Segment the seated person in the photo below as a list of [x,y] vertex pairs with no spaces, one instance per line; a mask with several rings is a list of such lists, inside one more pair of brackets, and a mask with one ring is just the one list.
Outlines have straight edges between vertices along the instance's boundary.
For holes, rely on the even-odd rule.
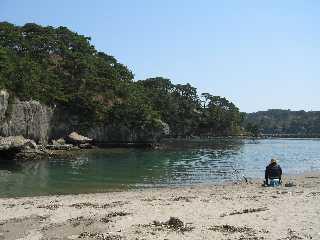
[[[282,170],[280,166],[281,165],[278,165],[276,160],[272,158],[270,164],[266,167],[265,174],[265,184],[268,186],[277,186],[281,184],[281,180]],[[269,181],[270,179],[270,183]]]

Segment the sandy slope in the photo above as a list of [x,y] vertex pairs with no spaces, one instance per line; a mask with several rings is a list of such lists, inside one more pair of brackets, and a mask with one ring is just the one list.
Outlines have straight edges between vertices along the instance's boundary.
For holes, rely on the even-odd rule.
[[[141,239],[244,239],[320,239],[320,173],[312,173],[302,176],[286,178],[284,182],[294,182],[297,186],[291,187],[269,188],[261,187],[260,182],[236,184],[227,184],[219,186],[200,186],[177,188],[171,188],[97,194],[58,196],[11,199],[0,199],[0,239]],[[175,217],[183,222],[173,219],[168,223],[169,217]]]

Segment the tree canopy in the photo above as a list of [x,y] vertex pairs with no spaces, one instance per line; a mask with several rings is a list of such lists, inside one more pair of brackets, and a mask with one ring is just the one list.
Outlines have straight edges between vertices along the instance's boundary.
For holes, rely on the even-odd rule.
[[189,84],[182,85],[178,84],[174,85],[170,80],[160,77],[155,78],[150,78],[142,81],[138,81],[137,84],[143,86],[145,89],[145,94],[149,100],[154,109],[159,112],[162,120],[168,123],[174,136],[207,135],[213,136],[239,134],[240,130],[240,126],[242,118],[238,108],[232,103],[225,98],[205,93],[200,96],[197,94],[197,90]]
[[308,112],[304,111],[295,111],[276,109],[272,109],[267,111],[261,111],[254,113],[247,114],[244,124],[247,128],[255,128],[255,130],[261,133],[268,134],[286,134],[307,135],[320,134],[320,111],[312,111]]
[[189,84],[174,84],[168,79],[160,77],[146,79],[135,82],[133,73],[124,65],[118,62],[116,58],[105,53],[97,51],[90,43],[90,38],[73,32],[65,27],[45,27],[32,23],[28,23],[20,27],[7,22],[0,22],[0,88],[5,88],[21,100],[38,100],[47,105],[65,109],[69,112],[80,117],[82,121],[89,124],[93,122],[124,125],[130,128],[158,127],[160,120],[169,124],[173,136],[208,135],[223,135],[234,134],[240,131],[241,115],[237,107],[226,99],[222,97],[209,94],[198,95],[197,89]]

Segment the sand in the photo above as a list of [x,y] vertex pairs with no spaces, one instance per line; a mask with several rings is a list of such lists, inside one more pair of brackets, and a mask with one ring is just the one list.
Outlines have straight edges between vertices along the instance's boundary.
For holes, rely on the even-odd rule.
[[0,199],[0,239],[131,239],[135,240],[150,239],[193,239],[273,239],[320,239],[320,173],[310,173],[302,175],[284,178],[284,183],[293,182],[296,186],[272,188],[261,186],[261,180],[248,183],[228,183],[221,185],[199,185],[190,187],[150,189],[108,193],[20,198],[12,198]]

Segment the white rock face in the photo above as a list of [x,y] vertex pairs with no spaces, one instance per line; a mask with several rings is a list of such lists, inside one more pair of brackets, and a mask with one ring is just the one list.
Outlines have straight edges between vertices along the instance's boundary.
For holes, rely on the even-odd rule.
[[9,95],[6,90],[0,90],[0,123],[5,119],[5,115],[7,110],[8,105]]
[[41,104],[37,101],[21,101],[16,98],[10,107],[8,101],[9,95],[6,91],[2,90],[0,92],[0,136],[16,136],[20,135],[26,138],[29,138],[34,140],[41,144],[45,144],[48,142],[50,127],[50,123],[53,113],[52,109],[46,106]]

